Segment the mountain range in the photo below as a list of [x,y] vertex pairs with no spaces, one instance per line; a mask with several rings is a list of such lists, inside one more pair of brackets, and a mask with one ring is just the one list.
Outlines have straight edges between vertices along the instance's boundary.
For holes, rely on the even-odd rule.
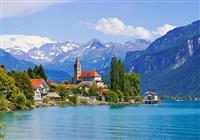
[[125,68],[127,72],[133,72],[140,73],[142,78],[141,82],[142,92],[143,94],[147,90],[153,90],[163,95],[188,95],[193,96],[200,95],[200,34],[200,20],[186,26],[176,28],[170,31],[165,35],[157,39],[149,45],[149,47],[142,51],[137,51],[127,52],[125,60]]
[[[199,20],[188,25],[176,28],[170,31],[161,37],[152,42],[141,39],[135,39],[124,43],[112,42],[104,43],[95,38],[83,44],[72,41],[54,42],[44,38],[41,39],[35,43],[26,41],[25,43],[14,38],[10,38],[11,41],[0,49],[0,63],[6,66],[8,70],[24,70],[37,64],[43,64],[48,78],[56,81],[60,81],[66,79],[70,80],[73,75],[73,64],[76,58],[79,58],[81,62],[83,70],[97,70],[102,75],[104,80],[108,81],[109,77],[109,69],[112,56],[116,56],[124,61],[126,72],[133,73],[139,73],[141,76],[141,94],[148,90],[152,90],[159,93],[161,95],[177,95],[200,96],[200,24]],[[14,44],[17,43],[17,46]]]
[[[11,54],[14,58],[21,62],[21,61],[25,61],[30,62],[36,64],[43,64],[47,73],[48,78],[52,78],[56,81],[66,79],[66,74],[68,78],[73,76],[73,64],[76,58],[80,59],[83,69],[87,70],[91,69],[103,71],[109,67],[112,56],[117,56],[122,59],[124,59],[127,51],[144,50],[151,42],[141,39],[136,39],[129,41],[125,43],[118,43],[114,42],[104,43],[95,38],[87,42],[82,44],[71,41],[45,43],[38,47],[31,45],[37,43],[32,43],[21,44],[24,45],[31,44],[29,51],[25,48],[29,48],[21,46],[18,40],[18,47],[17,47],[9,42],[10,46],[3,47],[6,52]],[[16,44],[16,41],[12,42]],[[58,78],[58,74],[59,76],[61,78]],[[1,58],[4,59],[6,58]]]

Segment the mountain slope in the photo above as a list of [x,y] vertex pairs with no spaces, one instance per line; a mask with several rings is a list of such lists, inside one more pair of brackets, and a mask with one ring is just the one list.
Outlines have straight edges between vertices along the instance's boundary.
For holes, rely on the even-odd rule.
[[[142,92],[149,90],[154,90],[163,95],[200,95],[199,84],[194,81],[199,81],[199,76],[200,72],[198,67],[200,62],[199,58],[200,38],[200,21],[196,21],[189,25],[177,28],[169,32],[162,37],[156,40],[144,51],[130,52],[127,53],[125,61],[125,67],[127,72],[136,72],[141,74],[142,78]],[[193,70],[190,69],[193,68]]]
[[[36,65],[35,64],[23,60],[19,60],[17,59],[7,52],[1,49],[0,50],[0,65],[4,65],[8,71],[15,70],[23,71],[29,69],[27,68],[32,68]],[[53,81],[59,82],[63,80],[69,79],[70,81],[71,79],[71,78],[68,74],[67,72],[52,70],[45,69],[46,74],[48,79],[55,80]]]
[[49,80],[52,80],[56,82],[61,82],[63,80],[67,80],[71,81],[72,77],[65,71],[52,70],[46,69],[45,70],[46,75]]
[[0,65],[4,65],[5,66],[7,70],[25,70],[31,67],[34,67],[34,64],[33,63],[22,60],[19,60],[17,59],[7,52],[3,51],[5,50],[0,49]]

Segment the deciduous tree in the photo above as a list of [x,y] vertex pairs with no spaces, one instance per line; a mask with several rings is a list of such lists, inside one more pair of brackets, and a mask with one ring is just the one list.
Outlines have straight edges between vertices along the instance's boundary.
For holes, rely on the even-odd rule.
[[16,82],[16,85],[20,90],[26,97],[28,100],[33,100],[34,93],[29,77],[26,72],[17,72],[13,74],[13,76]]

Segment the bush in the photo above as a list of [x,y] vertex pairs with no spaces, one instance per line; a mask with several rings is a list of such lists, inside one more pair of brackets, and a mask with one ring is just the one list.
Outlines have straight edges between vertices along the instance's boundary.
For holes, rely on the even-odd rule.
[[132,98],[128,95],[124,95],[124,100],[125,102],[129,102],[131,99]]
[[89,94],[89,96],[96,96],[98,91],[98,88],[96,84],[92,84],[89,88],[88,92]]
[[8,104],[8,108],[11,110],[16,110],[16,107],[14,103],[13,102],[9,102]]
[[20,93],[16,95],[15,104],[17,106],[15,107],[19,109],[23,109],[27,106],[26,105],[27,100],[24,94],[22,93]]
[[88,104],[87,100],[86,99],[82,99],[81,101],[80,99],[80,103],[85,105]]
[[77,95],[72,95],[74,96],[69,96],[69,101],[74,102],[72,103],[77,104]]
[[[3,139],[4,137],[4,136],[1,132],[0,134],[0,139]],[[0,123],[0,131],[1,129],[2,127],[3,129],[3,124]]]
[[116,92],[118,96],[118,98],[121,102],[123,98],[123,93],[119,90],[116,91],[118,92]]
[[43,103],[46,103],[47,104],[49,100],[49,98],[47,97],[43,99]]
[[27,100],[26,104],[26,108],[27,107],[31,108],[32,106],[31,101],[29,100]]
[[136,102],[141,102],[139,103],[143,102],[143,97],[141,96],[136,96]]
[[98,101],[102,101],[102,97],[98,94],[97,93],[96,98]]
[[49,92],[56,92],[56,89],[54,88],[49,88]]
[[107,97],[108,100],[112,102],[116,102],[114,103],[118,102],[118,97],[117,93],[116,93],[113,91],[109,91]]
[[8,109],[8,102],[4,95],[1,93],[0,94],[0,111],[4,111]]
[[65,89],[63,85],[59,85],[57,88],[57,92],[61,97],[62,101],[66,101],[66,99],[69,94],[67,90]]

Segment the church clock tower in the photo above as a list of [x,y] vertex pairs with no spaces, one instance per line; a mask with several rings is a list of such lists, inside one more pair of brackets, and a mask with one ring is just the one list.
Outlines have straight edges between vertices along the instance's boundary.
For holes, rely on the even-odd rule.
[[79,78],[81,74],[81,65],[79,59],[76,59],[74,66],[74,83],[78,83]]

